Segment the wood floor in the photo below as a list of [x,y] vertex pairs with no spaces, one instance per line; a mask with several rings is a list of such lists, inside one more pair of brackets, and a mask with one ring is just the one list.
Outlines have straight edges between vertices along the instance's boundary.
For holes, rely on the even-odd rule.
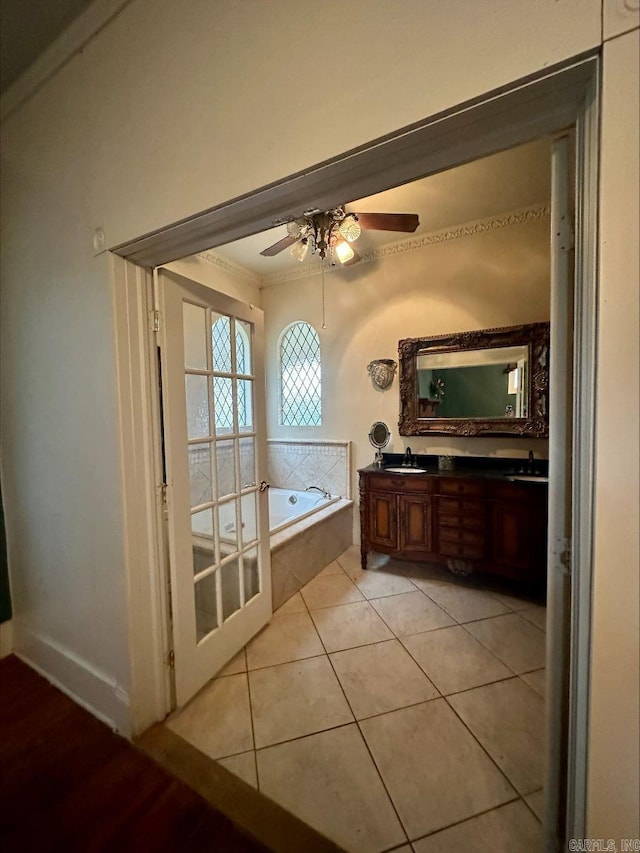
[[0,846],[3,851],[99,851],[232,851],[240,853],[270,849],[252,838],[182,782],[172,776],[127,741],[118,736],[12,655],[0,661]]

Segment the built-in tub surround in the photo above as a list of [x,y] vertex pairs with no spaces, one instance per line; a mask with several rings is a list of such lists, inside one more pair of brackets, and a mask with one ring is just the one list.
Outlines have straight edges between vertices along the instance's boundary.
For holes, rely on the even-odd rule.
[[351,442],[347,441],[268,439],[268,474],[271,485],[279,488],[301,490],[314,485],[335,496],[351,498],[350,466]]
[[326,566],[353,544],[353,501],[341,498],[310,515],[287,526],[271,535],[271,565],[273,610],[277,609]]
[[[274,610],[353,543],[353,511],[350,496],[350,442],[275,441],[268,444],[268,475],[271,485],[269,500],[272,589]],[[211,490],[211,462],[208,448],[193,446],[190,451],[191,504],[195,506],[207,500]],[[217,442],[217,456],[218,488],[225,492],[233,493],[234,473],[232,447],[226,448],[224,442]],[[235,501],[220,504],[221,548],[227,536],[235,542]],[[254,465],[252,446],[243,447],[241,439],[240,462],[242,484],[252,481]],[[207,535],[211,538],[211,531],[197,530],[199,541],[208,550]],[[318,491],[305,492],[310,485],[330,493],[331,498],[327,499]],[[247,509],[243,506],[243,521]]]
[[[272,591],[274,610],[353,543],[353,504],[351,500],[350,461],[352,444],[348,441],[325,441],[268,439],[268,473],[272,495],[270,499],[271,531]],[[311,485],[332,495],[331,502],[324,500],[319,491],[305,492]],[[291,511],[298,504],[305,505],[299,521],[295,520]],[[285,503],[283,512],[279,511],[278,503]],[[291,497],[295,498],[296,504],[288,503]]]
[[302,491],[287,489],[283,489],[271,487],[269,491],[269,527],[272,534],[316,513],[321,509],[339,500],[339,496],[326,496],[315,490],[311,491]]

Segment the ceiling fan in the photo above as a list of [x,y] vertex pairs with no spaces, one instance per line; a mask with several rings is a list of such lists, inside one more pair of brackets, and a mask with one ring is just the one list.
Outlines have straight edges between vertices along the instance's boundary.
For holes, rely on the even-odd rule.
[[309,253],[317,253],[323,260],[328,254],[333,264],[336,258],[342,265],[351,265],[360,260],[360,256],[351,245],[360,235],[363,230],[381,230],[414,233],[419,224],[418,214],[392,213],[363,213],[347,212],[343,205],[326,211],[314,210],[305,211],[302,216],[287,222],[288,235],[261,252],[261,256],[272,257],[289,247],[292,256],[303,262]]

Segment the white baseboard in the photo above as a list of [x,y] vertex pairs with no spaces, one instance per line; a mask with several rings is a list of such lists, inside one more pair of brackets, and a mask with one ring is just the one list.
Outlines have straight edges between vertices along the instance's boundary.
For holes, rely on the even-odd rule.
[[13,650],[15,654],[46,678],[51,683],[92,714],[113,729],[126,737],[131,737],[131,712],[128,692],[106,673],[102,672],[49,639],[38,634],[18,620],[13,619]]
[[0,659],[10,654],[13,650],[13,624],[11,619],[0,624]]

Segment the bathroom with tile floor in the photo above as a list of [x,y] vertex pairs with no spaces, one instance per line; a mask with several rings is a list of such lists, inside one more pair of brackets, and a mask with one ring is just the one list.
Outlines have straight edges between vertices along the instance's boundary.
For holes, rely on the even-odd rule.
[[349,852],[448,853],[463,850],[473,853],[537,853],[542,847],[545,626],[545,607],[512,591],[457,577],[438,566],[370,555],[368,571],[361,570],[359,549],[352,546],[277,610],[269,624],[188,704],[165,722],[172,731]]

